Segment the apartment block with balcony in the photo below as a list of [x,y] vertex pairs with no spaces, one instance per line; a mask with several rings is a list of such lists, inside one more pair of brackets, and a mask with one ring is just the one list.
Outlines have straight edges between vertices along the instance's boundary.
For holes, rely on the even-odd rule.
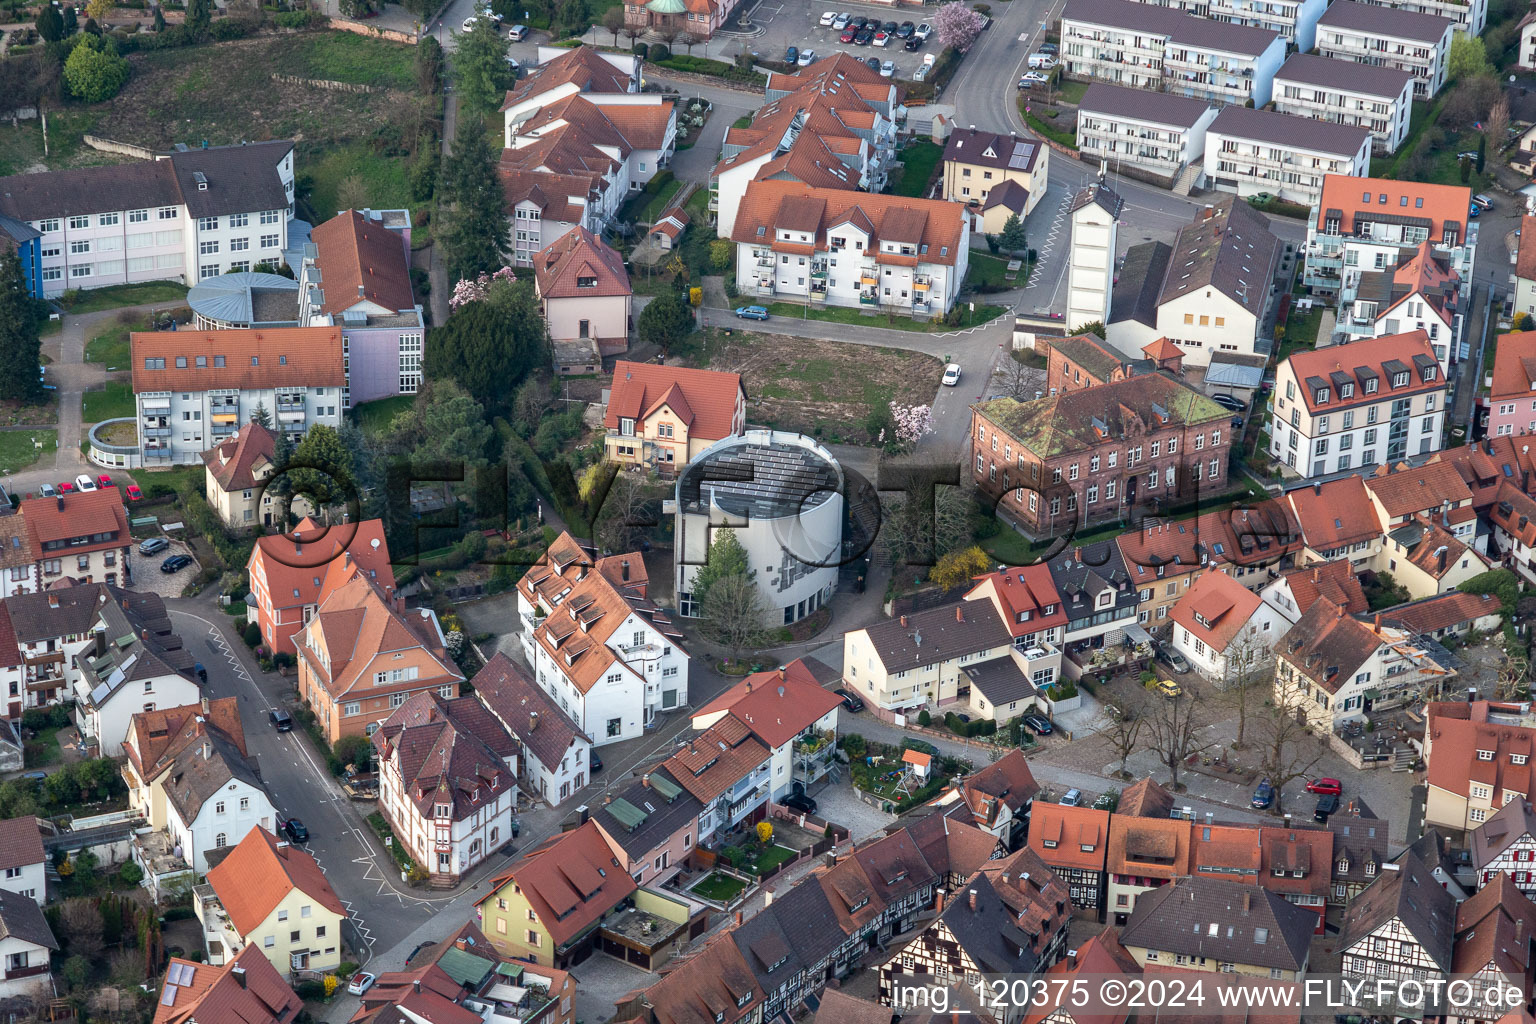
[[1327,174],[1362,176],[1368,172],[1372,142],[1371,132],[1363,128],[1317,121],[1268,110],[1228,107],[1218,114],[1208,130],[1202,179],[1206,186],[1247,198],[1264,192],[1283,200],[1309,206],[1318,200]]
[[1327,8],[1327,0],[1210,0],[1206,16],[1216,21],[1268,30],[1279,34],[1286,44],[1302,52],[1310,50],[1314,44],[1317,22]]
[[1305,53],[1291,55],[1276,75],[1274,87],[1274,108],[1282,113],[1368,129],[1372,133],[1374,151],[1393,153],[1408,134],[1413,96],[1413,75],[1407,71],[1385,67],[1357,66]]
[[269,413],[274,427],[296,441],[314,424],[340,427],[346,382],[340,327],[297,327],[266,330],[153,332],[131,334],[133,376],[140,454],[144,466],[201,463],[203,452],[233,435],[262,407]]
[[1106,160],[1114,171],[1173,182],[1185,169],[1203,158],[1206,132],[1218,111],[1207,101],[1160,94],[1097,82],[1089,86],[1080,102],[1076,128],[1077,145],[1085,157]]
[[744,297],[888,309],[924,320],[940,316],[953,307],[968,266],[970,221],[961,205],[945,201],[913,199],[810,187],[800,183],[774,180],[750,182],[742,201],[731,238],[737,245],[737,283]]
[[1445,260],[1435,255],[1432,244],[1427,241],[1387,270],[1361,272],[1353,285],[1341,294],[1335,330],[1349,338],[1376,337],[1417,329],[1426,333],[1444,374],[1448,375],[1461,347],[1463,283]]
[[1478,225],[1467,217],[1472,193],[1468,187],[1331,175],[1325,178],[1322,194],[1314,204],[1304,251],[1303,283],[1311,293],[1349,298],[1365,272],[1388,270],[1396,266],[1423,242],[1430,242],[1433,250],[1463,282],[1470,281],[1476,249]]
[[1487,25],[1487,0],[1360,0],[1369,5],[1407,13],[1413,13],[1442,18],[1452,21],[1455,33],[1476,36],[1481,35]]
[[189,285],[230,272],[250,271],[257,263],[282,261],[294,199],[293,143],[285,140],[242,145],[194,149],[181,145],[172,153],[136,163],[12,176],[0,180],[0,215],[28,224],[39,233],[39,276],[43,294],[49,298],[66,291],[159,280],[179,280]]
[[1061,16],[1061,63],[1068,75],[1099,80],[1131,88],[1162,92],[1225,104],[1262,106],[1270,101],[1272,79],[1285,57],[1286,43],[1277,32],[1238,24],[1225,24],[1167,8],[1120,0],[1071,0]]
[[1270,457],[1307,478],[1397,462],[1409,456],[1426,455],[1441,450],[1447,391],[1446,379],[1425,331],[1415,331],[1291,354],[1278,365],[1270,426]]
[[[1456,20],[1438,13],[1412,10],[1405,6],[1382,5],[1352,0],[1336,0],[1318,22],[1316,45],[1318,55],[1329,60],[1346,61],[1406,71],[1414,76],[1414,99],[1431,99],[1447,84],[1448,60],[1452,35],[1458,24]],[[1426,0],[1421,6],[1442,6],[1435,0]],[[1448,0],[1446,7],[1470,8]],[[1480,6],[1486,0],[1474,0]]]

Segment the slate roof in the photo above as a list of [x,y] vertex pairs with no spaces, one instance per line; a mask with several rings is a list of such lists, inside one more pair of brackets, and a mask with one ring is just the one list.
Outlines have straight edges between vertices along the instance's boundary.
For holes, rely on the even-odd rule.
[[[632,779],[620,790],[608,793],[613,799],[596,810],[592,816],[607,837],[624,850],[633,861],[646,861],[650,853],[668,840],[678,831],[697,819],[705,806],[689,792],[678,787],[676,795],[670,799],[658,788],[651,784],[651,775]],[[616,805],[624,808],[632,820],[639,815],[639,823],[633,826],[616,816],[612,808]]]
[[259,791],[263,790],[261,779],[253,766],[226,735],[216,730],[206,730],[197,738],[180,748],[166,771],[164,789],[167,801],[175,807],[184,823],[189,827],[196,819],[203,805],[234,781],[242,782]]
[[[1126,252],[1123,265],[1114,282],[1111,295],[1110,323],[1135,321],[1155,329],[1158,295],[1172,257],[1172,248],[1164,242],[1150,241],[1133,244]],[[1121,91],[1161,101],[1179,99],[1165,94],[1151,94],[1136,90],[1125,89]],[[1103,86],[1096,83],[1089,87],[1088,94]]]
[[[1379,874],[1381,865],[1388,861],[1388,822],[1378,819],[1362,801],[1355,799],[1346,804],[1330,821],[1330,830],[1334,833],[1333,878],[1335,882],[1368,882]],[[1340,871],[1341,863],[1347,865],[1346,870]]]
[[[342,353],[341,327],[296,327],[231,330],[156,332],[131,333],[133,392],[200,391],[231,388],[243,390],[290,387],[343,386],[346,382]],[[164,360],[164,368],[147,369],[146,360]]]
[[[1208,133],[1301,151],[1352,157],[1368,144],[1371,136],[1368,129],[1285,114],[1276,111],[1227,106],[1222,109],[1208,129]],[[1246,200],[1236,200],[1246,206]]]
[[472,680],[475,694],[532,755],[547,768],[557,767],[578,737],[591,741],[579,729],[575,723],[543,689],[537,686],[527,671],[498,650]]
[[294,150],[291,139],[266,142],[178,150],[168,156],[181,195],[190,217],[197,218],[264,210],[287,210],[290,202],[275,167]]
[[316,265],[321,271],[320,283],[325,298],[320,312],[337,314],[365,300],[392,312],[411,309],[415,304],[411,285],[405,235],[357,211],[348,209],[312,229],[311,240],[317,247]]
[[1366,32],[1375,35],[1407,39],[1435,44],[1443,37],[1446,28],[1456,25],[1453,19],[1408,10],[1343,0],[1339,1],[1326,9],[1318,22],[1318,28],[1333,27]]
[[[0,940],[12,938],[36,944],[55,951],[59,949],[40,905],[33,898],[5,889],[0,889]],[[26,819],[35,823],[36,819]]]
[[1401,924],[1443,973],[1451,972],[1456,914],[1456,898],[1435,882],[1428,867],[1411,853],[1397,860],[1398,870],[1385,870],[1345,908],[1338,947],[1343,953],[1394,918]]
[[[1176,237],[1157,301],[1160,306],[1188,294],[1208,288],[1217,290],[1258,317],[1264,310],[1272,285],[1281,243],[1269,229],[1267,219],[1244,200],[1234,196],[1222,196],[1207,210],[1200,210],[1194,222],[1181,228]],[[1223,119],[1220,114],[1210,128],[1215,132]]]
[[96,620],[98,605],[114,599],[106,584],[87,584],[71,587],[13,595],[4,599],[3,604],[8,614],[17,642],[26,643],[87,633]]
[[[1175,128],[1186,129],[1193,127],[1211,108],[1211,104],[1205,100],[1114,85],[1102,82],[1094,82],[1088,86],[1079,104],[1080,112],[1142,121]],[[1143,243],[1149,245],[1157,245],[1162,243]],[[1133,251],[1142,246],[1132,246]]]
[[1328,58],[1307,53],[1293,53],[1274,75],[1276,83],[1283,81],[1391,99],[1397,99],[1414,79],[1413,73],[1384,66],[1377,66]]
[[1044,147],[1042,143],[1031,135],[1005,134],[983,130],[957,128],[951,133],[941,158],[946,162],[987,167],[1008,171],[1032,172]]
[[1123,945],[1204,957],[1226,962],[1295,971],[1303,969],[1317,922],[1316,912],[1292,904],[1279,895],[1260,887],[1189,875],[1140,895],[1120,937]]
[[943,606],[882,621],[866,628],[866,635],[888,673],[912,669],[1008,645],[1012,636],[991,602],[972,601]]
[[[1040,966],[1036,942],[1038,935],[1032,936],[1016,923],[1014,914],[1004,902],[989,876],[981,872],[955,894],[937,918],[984,973],[1030,975]],[[1041,864],[1045,872],[1054,882],[1054,876]]]
[[[1021,446],[1043,459],[1085,452],[1130,432],[1159,427],[1162,410],[1169,417],[1165,425],[1196,425],[1230,419],[1230,413],[1184,383],[1158,372],[1023,402],[1005,396],[978,403],[972,407]],[[1095,419],[1107,426],[1107,436],[1101,437],[1094,424]]]
[[1514,799],[1506,803],[1470,834],[1469,846],[1474,868],[1480,872],[1512,844],[1525,838],[1536,837],[1536,810],[1527,799]]

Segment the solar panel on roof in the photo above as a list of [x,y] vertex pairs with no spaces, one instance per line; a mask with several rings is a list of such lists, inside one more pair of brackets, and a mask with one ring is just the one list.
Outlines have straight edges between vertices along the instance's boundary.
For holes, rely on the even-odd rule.
[[173,1006],[175,1002],[178,989],[176,985],[168,984],[164,987],[160,1000],[160,1005],[167,1006]]

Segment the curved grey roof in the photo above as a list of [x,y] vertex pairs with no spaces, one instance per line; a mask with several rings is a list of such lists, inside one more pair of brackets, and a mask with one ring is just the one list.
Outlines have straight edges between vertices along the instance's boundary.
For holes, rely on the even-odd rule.
[[188,304],[193,311],[207,318],[227,322],[253,324],[298,324],[298,281],[268,273],[242,272],[207,279],[193,286],[188,293]]
[[775,432],[765,443],[759,431],[721,441],[688,464],[680,478],[677,492],[680,506],[687,512],[705,511],[710,501],[728,513],[755,519],[774,519],[792,517],[827,502],[841,488],[842,474],[837,462],[819,452],[813,441]]

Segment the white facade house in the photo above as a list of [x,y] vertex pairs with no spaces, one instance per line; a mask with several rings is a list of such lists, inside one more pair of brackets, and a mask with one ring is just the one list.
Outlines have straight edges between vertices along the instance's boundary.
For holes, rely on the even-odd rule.
[[571,48],[540,46],[537,52],[537,62],[507,95],[501,110],[508,149],[515,134],[512,129],[526,120],[539,109],[575,95],[613,97],[631,95],[639,99],[641,84],[641,60],[637,56],[604,52],[592,47]]
[[804,435],[770,430],[749,430],[717,442],[693,459],[679,475],[669,510],[675,515],[675,582],[679,611],[687,617],[702,614],[692,597],[693,583],[721,529],[728,527],[745,550],[765,612],[764,627],[786,626],[816,612],[835,591],[842,551],[845,477],[839,463],[827,449]]
[[1444,260],[1463,282],[1471,282],[1478,236],[1478,223],[1468,217],[1472,189],[1465,187],[1388,179],[1328,176],[1309,221],[1302,281],[1312,292],[1350,298],[1364,273],[1392,269],[1423,242],[1431,242],[1435,256]]
[[1361,0],[1371,6],[1389,9],[1397,12],[1418,14],[1451,20],[1455,33],[1480,36],[1487,24],[1487,0],[1468,0],[1464,3],[1460,0]]
[[1119,216],[1123,208],[1123,199],[1101,180],[1078,191],[1071,202],[1071,238],[1068,277],[1067,329],[1076,333],[1086,324],[1108,322],[1114,278]]
[[33,899],[8,888],[0,888],[0,999],[49,999],[55,992],[51,970],[51,954],[59,948],[41,908]]
[[170,630],[163,604],[156,595],[131,595],[118,591],[123,602],[105,601],[97,607],[97,618],[92,627],[93,642],[77,654],[74,680],[75,722],[85,740],[95,744],[101,756],[114,757],[121,755],[134,713],[195,704],[202,698],[191,654]]
[[1260,353],[1259,338],[1267,317],[1282,248],[1264,216],[1240,199],[1225,196],[1197,211],[1194,221],[1180,229],[1172,247],[1177,263],[1164,278],[1157,299],[1153,338],[1164,338],[1183,351],[1182,367],[1206,367],[1216,355],[1252,356]]
[[1272,79],[1285,58],[1286,42],[1276,31],[1215,21],[1168,8],[1121,0],[1071,0],[1061,14],[1061,65],[1069,75],[1100,80],[1136,89],[1208,100],[1213,103],[1262,106],[1270,101]]
[[191,149],[183,146],[152,161],[0,178],[0,214],[26,222],[41,233],[41,276],[45,296],[51,297],[71,289],[94,288],[156,280],[179,280],[191,285],[202,279],[282,261],[294,199],[293,142],[277,141],[244,145]]
[[1312,120],[1268,110],[1227,107],[1218,114],[1207,132],[1203,178],[1207,186],[1246,198],[1264,193],[1309,207],[1320,197],[1325,175],[1337,174],[1361,177],[1368,173],[1372,142],[1371,132],[1363,128]]
[[1308,478],[1384,464],[1391,465],[1411,455],[1426,455],[1441,449],[1447,390],[1446,381],[1425,333],[1417,331],[1293,353],[1278,365],[1270,427],[1270,456]]
[[0,821],[0,888],[34,899],[40,906],[47,901],[45,857],[38,820],[33,814]]
[[1314,44],[1317,23],[1327,6],[1327,0],[1209,0],[1208,16],[1215,21],[1247,26],[1275,32],[1289,45],[1302,52],[1310,50]]
[[232,746],[221,753],[213,748],[219,741],[213,740],[184,751],[168,772],[165,781],[166,827],[172,846],[181,848],[183,858],[196,874],[205,874],[209,868],[208,852],[237,844],[254,828],[274,829],[278,816],[262,784]]
[[590,778],[591,740],[520,665],[498,651],[472,680],[476,696],[522,746],[518,765],[521,789],[555,807],[584,788]]
[[1277,74],[1274,85],[1274,108],[1281,113],[1364,128],[1371,132],[1375,151],[1393,153],[1408,134],[1414,90],[1414,77],[1411,72],[1381,66],[1355,65],[1306,53],[1292,54]]
[[946,201],[913,199],[807,186],[798,182],[757,180],[748,185],[731,237],[736,244],[736,279],[743,295],[850,307],[886,309],[927,320],[947,312],[955,303],[968,266],[970,222],[962,205]]
[[[1458,22],[1441,14],[1410,10],[1407,4],[1396,6],[1346,0],[1336,0],[1319,21],[1316,40],[1319,56],[1330,60],[1355,62],[1406,71],[1414,76],[1414,99],[1430,99],[1447,84],[1450,44]],[[1485,6],[1486,0],[1474,0],[1465,6],[1452,1],[1444,6],[1466,12],[1477,6]],[[1426,4],[1440,5],[1437,0],[1425,0]]]
[[347,384],[340,326],[217,331],[138,332],[131,335],[133,377],[142,465],[201,464],[201,453],[226,439],[264,407],[274,428],[296,441],[313,425],[341,426]]
[[596,747],[637,737],[662,713],[688,703],[689,654],[679,645],[680,633],[647,596],[648,580],[639,552],[596,558],[564,533],[550,547],[542,560],[519,581],[519,620],[525,660],[534,670],[536,682]]
[[1096,82],[1086,90],[1080,103],[1076,125],[1076,142],[1084,158],[1098,158],[1118,173],[1137,171],[1173,183],[1185,169],[1204,157],[1205,133],[1219,109],[1208,102]]
[[1291,624],[1259,596],[1226,573],[1203,572],[1176,603],[1171,614],[1173,622],[1172,638],[1174,647],[1184,655],[1198,674],[1222,688],[1253,681],[1273,665],[1273,648]]
[[[776,801],[791,793],[797,785],[808,786],[824,775],[835,761],[830,734],[836,734],[841,697],[823,687],[802,659],[797,659],[783,667],[753,674],[693,713],[691,723],[696,730],[705,730],[729,717],[735,720],[770,750],[769,797]],[[818,741],[815,751],[796,750],[803,740]]]

